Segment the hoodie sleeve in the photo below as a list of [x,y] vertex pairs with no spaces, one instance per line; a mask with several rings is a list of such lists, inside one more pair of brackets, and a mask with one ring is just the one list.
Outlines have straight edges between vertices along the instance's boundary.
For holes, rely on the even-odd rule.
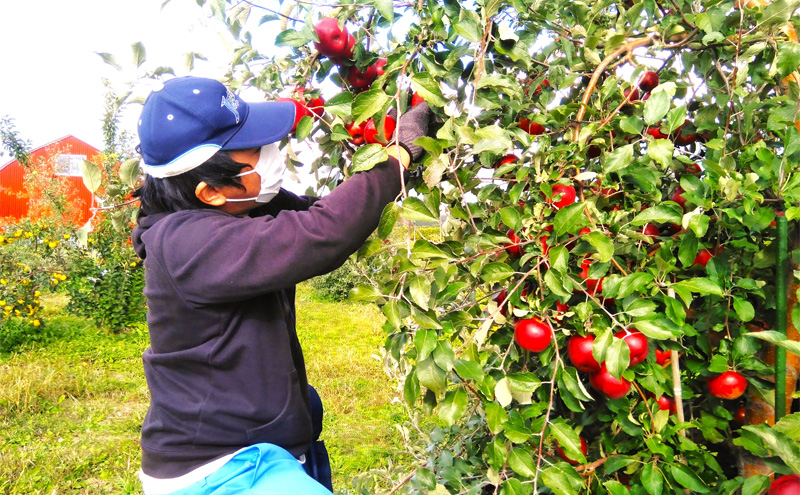
[[287,210],[296,210],[294,211],[308,210],[319,198],[307,195],[299,196],[285,189],[281,189],[274,199],[265,205],[257,208],[251,212],[249,216],[254,217],[269,215],[276,216],[280,211]]
[[401,189],[401,181],[406,175],[396,160],[391,159],[368,171],[355,174],[328,195],[310,205],[307,210],[284,210],[273,216],[249,217],[235,217],[212,210],[185,212],[171,215],[148,233],[153,235],[148,243],[148,256],[156,256],[177,291],[188,304],[198,305],[230,302],[248,299],[257,295],[292,287],[302,281],[334,270],[359,248],[376,227],[385,206],[396,199]]

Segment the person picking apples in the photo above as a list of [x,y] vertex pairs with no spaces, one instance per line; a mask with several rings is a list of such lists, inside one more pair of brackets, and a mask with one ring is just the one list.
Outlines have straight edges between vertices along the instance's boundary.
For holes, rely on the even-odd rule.
[[277,143],[288,135],[294,122],[295,105],[290,102],[246,103],[217,80],[192,77],[170,79],[146,99],[138,125],[144,182],[136,193],[142,207],[131,238],[137,253],[144,261],[150,347],[144,352],[143,360],[151,401],[141,432],[142,462],[140,475],[145,495],[233,493],[270,494],[276,493],[331,494],[330,465],[322,442],[317,441],[322,428],[322,402],[308,383],[303,355],[295,329],[295,284],[340,267],[377,226],[383,207],[397,198],[409,164],[424,152],[412,142],[427,133],[430,110],[425,103],[410,109],[399,121],[393,137],[400,144],[387,147],[389,159],[368,171],[356,173],[324,198],[297,196],[281,188],[285,163]]

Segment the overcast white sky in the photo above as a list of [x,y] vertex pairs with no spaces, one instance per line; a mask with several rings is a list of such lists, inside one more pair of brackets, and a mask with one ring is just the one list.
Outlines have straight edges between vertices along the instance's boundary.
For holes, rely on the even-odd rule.
[[[149,63],[182,67],[182,54],[192,50],[200,52],[223,46],[211,23],[202,18],[202,12],[194,0],[174,0],[161,11],[162,0],[28,0],[3,2],[0,24],[0,62],[3,76],[0,80],[0,115],[13,117],[21,137],[29,140],[36,146],[47,143],[70,133],[98,148],[102,148],[103,76],[119,83],[134,76],[130,45],[139,41],[145,44]],[[122,74],[104,63],[95,52],[111,52],[129,72]]]

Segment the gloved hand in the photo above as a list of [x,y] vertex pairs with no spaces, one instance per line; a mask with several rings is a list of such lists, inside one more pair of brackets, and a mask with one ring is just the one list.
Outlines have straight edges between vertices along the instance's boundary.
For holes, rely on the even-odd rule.
[[415,106],[409,108],[406,113],[402,114],[393,134],[392,141],[396,138],[398,142],[409,154],[414,162],[418,160],[424,152],[423,148],[412,144],[416,139],[427,135],[431,112],[426,101]]

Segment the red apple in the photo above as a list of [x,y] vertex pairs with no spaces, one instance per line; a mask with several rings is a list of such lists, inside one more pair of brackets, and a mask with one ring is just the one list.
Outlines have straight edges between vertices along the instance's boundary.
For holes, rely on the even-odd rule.
[[658,73],[653,71],[649,71],[644,73],[638,83],[639,90],[640,88],[643,93],[648,93],[654,89],[659,83],[659,78]]
[[651,127],[646,130],[647,134],[651,136],[655,139],[668,139],[669,135],[668,134],[664,134],[658,127]]
[[793,474],[791,475],[784,475],[774,480],[771,484],[768,491],[768,495],[796,495],[800,494],[800,474]]
[[552,195],[548,200],[548,202],[558,209],[565,207],[574,203],[577,195],[575,188],[571,185],[559,184],[552,185]]
[[549,324],[536,317],[519,320],[515,326],[515,341],[524,349],[534,352],[540,352],[547,348],[553,339],[553,331]]
[[677,406],[675,400],[671,397],[665,396],[667,395],[663,395],[656,399],[656,400],[660,410],[669,410],[670,414],[677,414]]
[[569,309],[569,305],[565,303],[559,302],[561,301],[556,301],[556,318],[559,322],[564,317],[564,313],[566,313]]
[[496,169],[503,165],[515,162],[519,160],[519,157],[513,154],[508,154],[504,156],[494,164],[494,168]]
[[595,338],[592,334],[585,336],[574,336],[570,338],[567,349],[568,357],[572,363],[578,370],[591,373],[600,371],[601,367],[592,354],[592,349]]
[[526,118],[520,118],[518,123],[518,127],[526,132],[531,135],[539,135],[544,133],[546,129],[542,125],[532,121]]
[[702,174],[702,170],[700,166],[696,163],[691,163],[693,164],[686,165],[685,169],[686,173],[687,173],[695,175],[700,175]]
[[352,60],[353,56],[354,48],[356,42],[355,38],[352,34],[348,34],[346,46],[341,55],[336,57],[330,57],[332,62],[336,65],[342,67],[340,66],[346,65],[347,62]]
[[634,103],[638,102],[640,98],[640,94],[638,89],[630,88],[623,91],[623,97],[630,103]]
[[320,41],[314,43],[316,49],[323,55],[331,58],[344,57],[346,56],[349,35],[345,27],[340,28],[338,19],[329,17],[321,20],[313,27]]
[[387,63],[387,59],[385,58],[380,58],[373,64],[373,68],[374,67],[376,72],[376,76],[381,76],[386,73],[385,72],[384,68]]
[[492,300],[497,303],[500,308],[500,315],[506,316],[507,311],[505,305],[501,306],[508,297],[508,293],[507,289],[502,289]]
[[629,355],[631,367],[645,360],[648,353],[649,347],[647,338],[640,332],[636,330],[626,330],[628,329],[615,333],[615,337],[616,337],[624,340],[628,346],[630,351]]
[[698,134],[687,134],[685,135],[679,135],[675,137],[673,141],[675,145],[679,146],[683,146],[691,144],[698,140]]
[[658,365],[664,366],[669,363],[670,363],[671,359],[671,351],[668,350],[664,351],[660,349],[656,348],[655,351],[656,361]]
[[653,240],[660,235],[659,229],[653,224],[646,224],[643,229],[638,232],[640,232],[647,236],[650,236]]
[[685,191],[684,191],[682,187],[678,186],[678,187],[673,194],[670,199],[675,202],[679,204],[681,207],[685,209],[685,207],[686,199],[682,196]]
[[519,258],[522,254],[522,247],[518,244],[522,241],[516,234],[514,230],[510,229],[507,233],[507,237],[511,240],[511,244],[506,244],[506,250],[511,258]]
[[363,72],[356,67],[352,67],[347,77],[347,81],[354,90],[359,91],[366,89],[372,84],[377,77],[377,69],[375,63],[366,68]]
[[[577,465],[579,461],[575,461],[567,457],[564,452],[560,447],[557,441],[555,443],[555,450],[558,456],[570,464]],[[584,438],[580,437],[581,446],[580,447],[581,451],[584,455],[584,456],[588,455],[588,445]]]
[[591,264],[592,266],[593,261],[587,257],[582,260],[581,266],[582,270],[579,276],[586,281],[586,285],[587,291],[592,295],[597,295],[602,294],[602,285],[604,278],[603,276],[599,279],[589,279],[588,274]]
[[312,112],[301,102],[295,99],[291,98],[279,98],[275,101],[284,102],[290,102],[294,103],[295,107],[295,119],[291,131],[292,132],[296,131],[297,126],[301,119],[306,116],[312,116]]
[[737,372],[731,371],[727,371],[715,377],[708,380],[708,387],[711,394],[718,398],[731,400],[736,399],[742,396],[747,386],[747,382],[745,378]]
[[[371,117],[366,123],[363,131],[365,142],[372,144],[374,143],[385,144],[383,141],[379,141],[378,137],[378,131],[374,121]],[[385,142],[388,142],[394,132],[396,125],[395,119],[387,115],[384,120],[384,132]]]
[[351,137],[351,142],[356,145],[360,145],[364,143],[364,122],[354,126],[354,123],[347,124],[345,127],[350,135]]
[[693,265],[699,265],[705,267],[709,261],[714,255],[708,249],[704,249],[697,253]]
[[733,420],[738,423],[742,424],[745,422],[746,416],[746,409],[744,406],[740,406],[742,407],[739,407],[734,415]]
[[607,397],[613,399],[624,397],[629,391],[631,387],[631,383],[623,378],[614,378],[607,369],[605,362],[602,362],[600,371],[590,374],[589,380],[592,387],[602,393]]
[[415,91],[412,95],[411,104],[412,107],[422,103],[425,102],[424,98],[417,93]]

